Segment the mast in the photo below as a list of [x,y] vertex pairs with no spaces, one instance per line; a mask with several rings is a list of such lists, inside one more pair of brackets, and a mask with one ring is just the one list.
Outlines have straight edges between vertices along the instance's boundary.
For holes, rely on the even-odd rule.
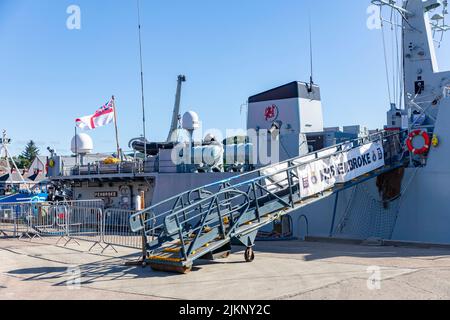
[[186,77],[183,75],[179,75],[178,78],[176,95],[175,102],[172,119],[171,125],[169,133],[167,140],[167,142],[173,142],[173,134],[177,131],[178,127],[178,123],[180,115],[181,95],[182,86],[183,82],[186,82]]
[[[373,4],[390,9],[391,21],[379,16],[382,21],[391,24],[392,28],[401,28],[402,37],[399,52],[401,59],[400,64],[402,68],[399,78],[402,82],[404,109],[398,110],[392,107],[388,115],[388,125],[391,118],[399,118],[391,115],[399,113],[402,118],[407,118],[407,124],[402,121],[401,127],[410,131],[419,130],[434,139],[432,152],[427,155],[416,155],[411,151],[410,164],[411,168],[418,164],[430,168],[434,172],[448,172],[448,151],[440,141],[444,139],[450,135],[449,121],[450,117],[450,100],[446,93],[446,89],[450,84],[450,71],[443,71],[439,70],[433,33],[447,32],[450,28],[446,23],[445,18],[448,14],[448,1],[432,0],[412,0],[404,1],[400,7],[400,1],[378,0],[372,0]],[[400,17],[402,21],[399,25],[391,16]],[[437,41],[438,45],[442,39],[441,34],[441,40]]]
[[313,83],[314,85],[313,76],[313,66],[314,62],[313,57],[313,47],[312,32],[312,28],[311,13],[309,13],[309,27],[310,53],[310,89],[312,92]]
[[[445,22],[445,17],[448,13],[448,1],[429,0],[425,1],[419,0],[411,0],[400,3],[400,1],[372,0],[373,4],[383,8],[387,8],[390,15],[390,20],[380,16],[382,29],[385,22],[391,25],[394,41],[396,41],[397,28],[401,28],[401,38],[398,48],[396,43],[391,44],[400,56],[397,69],[394,65],[390,71],[388,65],[389,61],[386,56],[386,42],[383,33],[383,44],[385,51],[385,60],[388,86],[390,90],[389,72],[394,73],[392,86],[403,89],[398,98],[402,97],[399,102],[403,101],[409,120],[409,129],[418,125],[432,130],[435,126],[440,107],[445,103],[442,92],[450,76],[450,72],[440,72],[439,69],[433,37],[433,32],[444,32],[449,29]],[[398,100],[390,94],[391,103]],[[401,24],[397,23],[396,17],[401,18]],[[397,57],[392,57],[393,65]],[[424,118],[419,120],[419,114]],[[438,10],[442,10],[440,14]]]
[[9,159],[8,152],[6,146],[10,141],[7,137],[6,134],[6,130],[3,130],[2,137],[0,140],[0,159],[2,154],[4,151],[4,157],[6,161],[5,167],[9,173],[11,171]]
[[31,191],[23,176],[17,166],[13,158],[9,152],[7,145],[12,141],[7,137],[6,130],[3,130],[2,138],[0,142],[2,148],[5,152],[5,158],[7,162],[7,168],[9,172],[9,173],[12,177],[12,171],[10,165],[10,160],[13,165],[14,168],[27,189],[28,192],[32,192]]

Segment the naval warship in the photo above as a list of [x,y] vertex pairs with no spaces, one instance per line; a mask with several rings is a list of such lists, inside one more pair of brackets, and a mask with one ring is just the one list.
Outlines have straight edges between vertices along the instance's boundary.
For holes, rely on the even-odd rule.
[[[434,38],[450,28],[445,24],[448,2],[435,0],[384,1],[374,0],[372,4],[379,7],[381,12],[389,11],[389,18],[380,18],[383,27],[386,23],[398,35],[397,60],[398,81],[396,94],[399,98],[391,102],[385,127],[371,131],[358,125],[341,128],[324,128],[320,89],[314,82],[292,82],[248,98],[247,136],[229,138],[221,141],[213,136],[194,138],[199,127],[199,116],[191,110],[179,118],[181,83],[187,79],[179,77],[173,121],[168,140],[162,143],[151,143],[139,137],[129,142],[135,156],[114,164],[98,161],[85,163],[92,149],[88,136],[77,136],[79,164],[66,166],[62,157],[54,155],[50,158],[49,177],[55,184],[70,188],[74,199],[104,199],[107,206],[138,211],[129,218],[132,230],[146,235],[148,255],[154,267],[167,266],[189,271],[194,260],[207,256],[226,255],[232,243],[239,242],[247,247],[245,258],[251,262],[255,256],[252,250],[257,235],[276,222],[281,222],[280,234],[302,239],[309,237],[322,237],[340,239],[384,239],[413,242],[450,244],[448,201],[450,169],[447,164],[450,153],[450,145],[445,139],[450,136],[450,71],[439,71]],[[179,141],[173,132],[180,128],[187,133],[188,141]]]

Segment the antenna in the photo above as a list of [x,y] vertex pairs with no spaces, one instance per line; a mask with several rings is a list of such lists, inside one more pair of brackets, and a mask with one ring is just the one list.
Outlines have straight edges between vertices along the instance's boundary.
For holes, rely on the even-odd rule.
[[10,139],[7,138],[6,130],[3,130],[2,137],[1,139],[0,137],[0,158],[1,158],[3,153],[6,160],[6,167],[5,167],[9,172],[10,170],[10,166],[8,152],[6,146],[6,145],[10,143]]
[[6,130],[3,130],[2,137],[0,143],[5,153],[5,157],[7,164],[7,168],[6,168],[9,172],[10,176],[12,174],[12,170],[10,165],[10,161],[11,162],[14,168],[21,179],[23,183],[27,189],[27,191],[31,193],[30,187],[27,184],[17,165],[14,160],[14,159],[9,151],[7,146],[11,143],[11,139],[7,138]]
[[312,24],[311,17],[311,13],[309,10],[309,27],[310,53],[310,85],[309,92],[312,92],[312,86],[314,85],[313,76],[313,50],[312,31]]
[[140,6],[140,0],[137,0],[138,25],[139,39],[139,44],[140,66],[141,88],[142,109],[143,123],[143,129],[144,151],[144,161],[146,160],[147,156],[147,149],[146,128],[146,121],[145,106],[144,85],[143,61],[142,50],[142,44],[141,27]]

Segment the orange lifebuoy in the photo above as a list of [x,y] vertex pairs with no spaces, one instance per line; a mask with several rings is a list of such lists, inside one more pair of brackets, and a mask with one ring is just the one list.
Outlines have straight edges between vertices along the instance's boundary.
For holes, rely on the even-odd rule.
[[[410,133],[406,142],[407,143],[407,147],[409,151],[417,155],[422,155],[428,152],[430,148],[431,143],[431,139],[427,132],[419,129],[420,130],[415,130]],[[416,149],[413,145],[413,141],[416,136],[422,136],[425,142],[423,147],[418,149]]]

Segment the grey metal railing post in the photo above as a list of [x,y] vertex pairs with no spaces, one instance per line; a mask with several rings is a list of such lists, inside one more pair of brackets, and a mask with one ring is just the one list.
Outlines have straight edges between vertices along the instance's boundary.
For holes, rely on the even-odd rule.
[[293,183],[291,173],[292,161],[288,162],[288,167],[287,172],[286,170],[287,175],[289,190],[289,198],[292,209],[293,208],[295,207],[293,193]]
[[[145,227],[142,231],[141,229],[142,234],[142,238],[141,236],[142,242],[142,262],[144,266],[147,258],[147,250],[146,246],[147,246],[146,232]],[[142,216],[142,222],[144,225],[145,226],[147,218],[147,216],[146,218],[147,213],[145,213],[145,217]],[[153,234],[152,237],[153,239]]]
[[13,210],[13,206],[11,210],[14,214],[14,234],[13,232],[14,237],[17,237],[18,221],[18,212],[17,210]]
[[177,214],[175,217],[178,229],[179,239],[180,237],[180,242],[181,252],[185,260],[187,260],[188,256],[188,254],[186,250],[185,241],[184,242],[183,231]]
[[100,247],[102,243],[103,245],[105,240],[104,235],[104,212],[102,208],[100,208],[100,238],[99,243],[100,241]]
[[252,182],[252,187],[254,196],[255,200],[254,198],[256,208],[256,212],[258,220],[259,221],[261,221],[260,210],[260,208],[258,198],[257,191],[256,182]]

